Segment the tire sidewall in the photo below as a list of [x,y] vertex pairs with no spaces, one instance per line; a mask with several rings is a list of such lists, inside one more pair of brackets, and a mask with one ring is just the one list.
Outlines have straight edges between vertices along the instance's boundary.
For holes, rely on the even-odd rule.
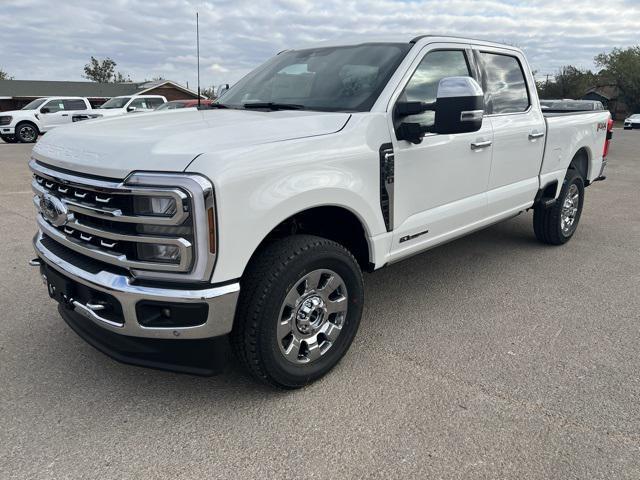
[[[258,335],[259,348],[267,373],[283,385],[295,387],[308,383],[322,376],[334,367],[344,355],[350,346],[357,332],[362,311],[364,296],[361,274],[352,258],[340,250],[324,246],[296,259],[282,274],[281,278],[274,285],[269,299],[265,302]],[[340,334],[331,348],[319,359],[307,365],[296,365],[287,360],[280,350],[276,333],[279,314],[286,295],[303,276],[317,269],[329,269],[341,276],[347,289],[348,299],[348,311]]]

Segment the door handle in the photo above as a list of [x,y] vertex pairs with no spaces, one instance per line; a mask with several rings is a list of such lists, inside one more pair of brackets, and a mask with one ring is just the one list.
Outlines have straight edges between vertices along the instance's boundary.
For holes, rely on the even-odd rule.
[[61,116],[65,117],[69,115],[70,114],[62,114]]
[[492,141],[481,141],[477,142],[471,143],[471,149],[473,150],[477,150],[482,149],[488,147],[492,145]]
[[545,133],[543,132],[533,132],[528,135],[529,140],[533,140],[539,138],[544,137]]

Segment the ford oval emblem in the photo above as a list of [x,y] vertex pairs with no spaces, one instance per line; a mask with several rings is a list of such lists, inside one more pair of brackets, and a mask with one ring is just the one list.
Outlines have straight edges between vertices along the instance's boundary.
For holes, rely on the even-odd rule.
[[58,198],[46,193],[40,197],[39,205],[42,214],[45,219],[54,226],[60,227],[67,223],[69,219],[68,209],[62,201]]

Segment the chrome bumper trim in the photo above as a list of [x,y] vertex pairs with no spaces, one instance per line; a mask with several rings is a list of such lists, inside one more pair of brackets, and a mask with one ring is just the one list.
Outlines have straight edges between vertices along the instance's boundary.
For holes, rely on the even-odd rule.
[[[110,294],[120,302],[124,317],[124,324],[119,324],[105,320],[87,305],[75,305],[75,311],[101,327],[119,334],[137,337],[168,339],[189,339],[208,338],[225,335],[231,331],[240,287],[238,283],[198,290],[185,290],[150,287],[132,284],[130,277],[105,271],[94,274],[80,269],[49,251],[42,243],[42,232],[38,231],[33,241],[35,251],[39,258],[49,266],[68,278],[96,290]],[[141,326],[137,320],[136,305],[139,300],[147,300],[172,303],[207,303],[209,308],[207,320],[203,325],[190,327],[152,328]]]

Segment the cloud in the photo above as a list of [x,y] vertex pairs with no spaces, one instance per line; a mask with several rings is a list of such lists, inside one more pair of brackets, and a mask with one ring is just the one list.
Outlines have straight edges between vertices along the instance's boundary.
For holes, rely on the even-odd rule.
[[92,55],[113,58],[121,71],[136,80],[160,76],[195,85],[195,10],[200,12],[200,43],[203,86],[237,81],[244,74],[280,50],[347,36],[368,39],[391,35],[407,40],[416,34],[427,33],[467,36],[511,43],[524,49],[534,70],[542,74],[553,73],[562,65],[571,64],[593,69],[593,56],[617,46],[629,46],[639,42],[640,6],[635,0],[624,0],[565,2],[554,0],[517,1],[513,0],[373,0],[361,1],[339,0],[251,0],[64,0],[3,0],[0,12],[0,44],[2,48],[0,66],[18,79],[44,79],[81,80],[84,66]]

